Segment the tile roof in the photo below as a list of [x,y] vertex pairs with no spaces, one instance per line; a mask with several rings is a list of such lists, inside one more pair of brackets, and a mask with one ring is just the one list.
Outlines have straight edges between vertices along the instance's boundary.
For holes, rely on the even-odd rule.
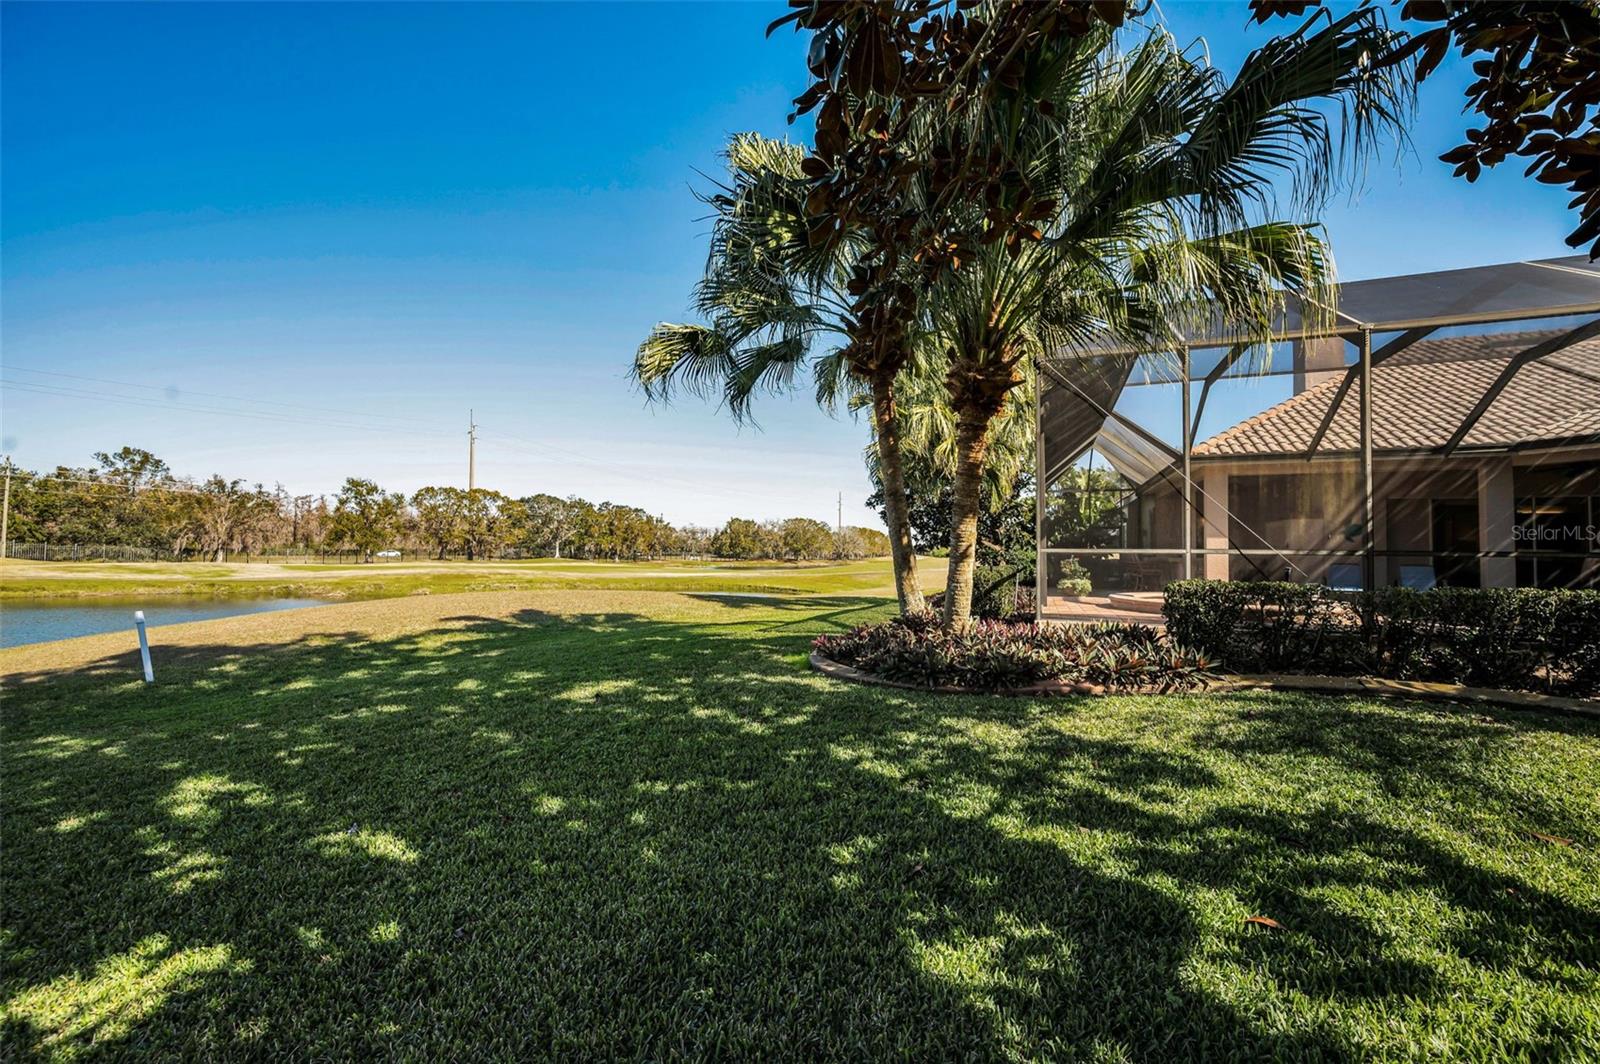
[[[1426,450],[1443,446],[1516,353],[1557,333],[1526,332],[1423,340],[1373,368],[1374,451]],[[1600,436],[1600,340],[1597,336],[1521,368],[1463,440],[1462,448],[1516,446],[1536,442]],[[1194,446],[1195,457],[1254,456],[1304,453],[1326,413],[1340,382],[1335,376]],[[1359,450],[1360,381],[1356,381],[1342,403],[1320,448],[1321,452]]]

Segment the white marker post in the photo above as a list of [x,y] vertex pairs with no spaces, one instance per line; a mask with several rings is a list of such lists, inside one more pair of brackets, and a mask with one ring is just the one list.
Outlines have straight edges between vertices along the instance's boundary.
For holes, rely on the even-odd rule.
[[134,616],[140,647],[144,678],[146,683],[153,683],[153,672],[146,630],[146,623],[143,611],[135,611]]

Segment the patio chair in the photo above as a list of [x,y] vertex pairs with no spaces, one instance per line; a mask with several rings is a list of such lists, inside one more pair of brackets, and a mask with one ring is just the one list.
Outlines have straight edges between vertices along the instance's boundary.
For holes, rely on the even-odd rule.
[[1358,563],[1332,563],[1329,567],[1326,579],[1327,585],[1331,590],[1345,592],[1358,592],[1364,590],[1363,566]]
[[1165,585],[1164,572],[1159,562],[1137,556],[1124,561],[1123,572],[1125,582],[1129,585],[1128,589],[1134,591],[1143,591],[1149,589],[1147,585],[1153,583],[1158,587]]
[[1430,564],[1420,564],[1406,565],[1399,565],[1399,583],[1401,587],[1417,590],[1432,590],[1438,585],[1434,567]]

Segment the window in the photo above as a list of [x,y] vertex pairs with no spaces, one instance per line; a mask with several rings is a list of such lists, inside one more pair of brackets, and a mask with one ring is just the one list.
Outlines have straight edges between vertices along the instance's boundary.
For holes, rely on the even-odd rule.
[[1518,505],[1518,547],[1522,550],[1557,553],[1582,553],[1589,549],[1589,500],[1578,496],[1550,497],[1533,496],[1523,499]]

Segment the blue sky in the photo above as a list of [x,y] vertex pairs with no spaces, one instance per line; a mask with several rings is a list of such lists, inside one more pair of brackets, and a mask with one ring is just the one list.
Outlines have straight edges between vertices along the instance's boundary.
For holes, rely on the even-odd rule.
[[[309,493],[333,491],[345,475],[367,475],[396,490],[465,480],[467,409],[477,410],[479,484],[518,494],[541,490],[635,503],[680,522],[717,523],[729,515],[832,517],[842,491],[846,522],[873,523],[860,456],[867,427],[818,412],[804,394],[758,405],[759,430],[735,425],[711,405],[685,397],[672,407],[647,406],[625,377],[632,351],[656,320],[681,318],[705,255],[704,209],[690,195],[731,131],[785,135],[789,99],[805,86],[802,37],[762,37],[779,4],[5,5],[0,11],[0,337],[6,382],[0,408],[4,449],[25,467],[88,463],[91,452],[131,444],[152,449],[183,474],[225,473]],[[1563,193],[1522,179],[1515,166],[1467,186],[1434,158],[1459,141],[1465,63],[1451,62],[1425,86],[1412,156],[1370,172],[1366,191],[1326,214],[1343,276],[1355,278],[1568,253]],[[1179,40],[1205,38],[1213,62],[1229,71],[1264,37],[1241,4],[1161,4]]]

